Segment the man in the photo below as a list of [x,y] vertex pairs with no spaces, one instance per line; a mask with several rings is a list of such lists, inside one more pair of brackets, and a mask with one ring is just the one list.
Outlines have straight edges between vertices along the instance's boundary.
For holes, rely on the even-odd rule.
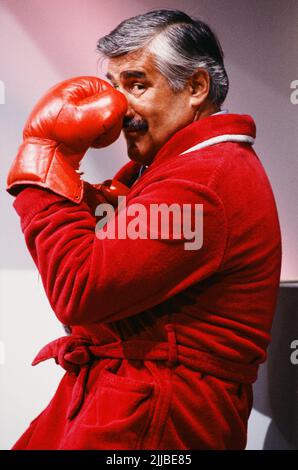
[[[246,444],[247,421],[252,407],[252,384],[256,379],[259,364],[265,360],[279,283],[281,255],[279,223],[272,191],[263,167],[253,149],[255,126],[252,118],[220,111],[229,87],[220,44],[208,26],[178,11],[159,10],[129,19],[99,41],[98,49],[108,60],[108,78],[116,90],[94,77],[80,77],[55,86],[34,109],[25,127],[24,141],[9,174],[8,190],[17,196],[14,205],[19,215],[28,247],[41,275],[48,298],[59,320],[71,328],[71,335],[52,342],[39,353],[33,364],[52,357],[67,371],[49,405],[31,424],[13,449],[244,449]],[[117,195],[127,196],[126,203],[106,224],[105,229],[121,218],[129,225],[135,205],[149,210],[156,203],[191,207],[190,218],[197,204],[203,206],[203,244],[197,249],[185,249],[185,238],[154,236],[116,237],[96,236],[94,211],[98,202],[112,202],[115,207]],[[80,161],[89,146],[106,146],[118,137],[123,118],[124,133],[131,161],[113,179],[95,187],[82,182],[78,172]]]

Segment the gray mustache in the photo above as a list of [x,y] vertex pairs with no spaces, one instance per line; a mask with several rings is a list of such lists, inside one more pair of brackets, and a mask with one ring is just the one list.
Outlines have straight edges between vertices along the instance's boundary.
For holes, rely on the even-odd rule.
[[124,130],[133,131],[144,131],[148,130],[148,125],[146,121],[142,121],[137,119],[131,118],[127,118],[125,117],[123,121],[123,128]]

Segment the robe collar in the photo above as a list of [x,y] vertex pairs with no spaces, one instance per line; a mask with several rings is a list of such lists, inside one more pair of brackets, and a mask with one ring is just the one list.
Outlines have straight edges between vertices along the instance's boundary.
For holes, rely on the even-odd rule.
[[159,150],[152,163],[155,167],[155,163],[174,156],[182,156],[184,155],[221,142],[242,142],[253,145],[256,134],[256,128],[254,120],[249,115],[231,114],[215,114],[194,122],[175,133],[163,147]]

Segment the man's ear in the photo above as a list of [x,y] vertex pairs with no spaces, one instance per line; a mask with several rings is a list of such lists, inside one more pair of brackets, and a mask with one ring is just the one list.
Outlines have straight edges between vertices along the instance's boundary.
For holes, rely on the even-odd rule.
[[199,106],[206,100],[209,94],[211,84],[210,79],[209,73],[204,69],[198,68],[194,74],[190,77],[189,81],[190,93],[191,93],[190,97],[190,101],[191,105],[197,108]]

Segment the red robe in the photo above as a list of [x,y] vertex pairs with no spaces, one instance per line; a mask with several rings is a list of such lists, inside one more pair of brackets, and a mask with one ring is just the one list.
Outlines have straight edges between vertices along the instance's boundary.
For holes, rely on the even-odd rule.
[[185,250],[185,240],[161,239],[100,239],[95,236],[97,193],[88,183],[83,201],[77,205],[44,189],[29,186],[17,196],[14,205],[19,215],[27,245],[40,273],[48,299],[58,319],[64,324],[72,326],[72,334],[51,343],[40,352],[35,363],[52,357],[67,371],[47,408],[35,419],[13,447],[19,449],[244,449],[246,444],[247,421],[252,407],[252,383],[256,380],[258,365],[265,360],[280,279],[281,249],[280,229],[274,197],[265,171],[251,144],[255,135],[255,124],[249,116],[229,114],[211,116],[198,121],[177,132],[161,149],[150,166],[131,187],[127,200],[127,208],[136,202],[148,208],[151,203],[203,204],[203,246],[196,250]]

